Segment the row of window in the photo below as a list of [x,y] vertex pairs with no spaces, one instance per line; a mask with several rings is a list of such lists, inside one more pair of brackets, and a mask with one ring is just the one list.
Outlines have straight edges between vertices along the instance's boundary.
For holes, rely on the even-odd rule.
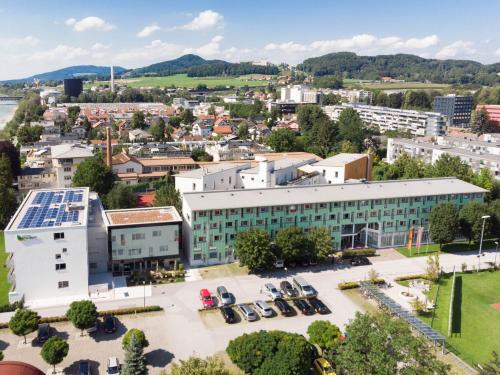
[[[131,238],[133,241],[144,240],[145,240],[147,234],[143,233],[132,233]],[[152,237],[158,237],[162,236],[162,231],[160,230],[153,230],[152,233]],[[126,235],[124,234],[120,234],[120,243],[123,247],[126,243]],[[174,232],[175,239],[177,242],[178,238],[178,232],[176,229]],[[112,235],[112,242],[116,242],[117,240],[116,235]]]
[[[142,254],[142,248],[139,248],[135,249],[128,249],[127,254],[128,252],[128,256],[137,256]],[[113,249],[112,251],[112,255],[116,255],[123,256],[126,250],[122,249]],[[166,245],[163,245],[159,246],[159,251],[160,253],[164,253],[168,252],[168,246]],[[154,255],[154,251],[153,247],[149,247],[149,256],[153,256]]]

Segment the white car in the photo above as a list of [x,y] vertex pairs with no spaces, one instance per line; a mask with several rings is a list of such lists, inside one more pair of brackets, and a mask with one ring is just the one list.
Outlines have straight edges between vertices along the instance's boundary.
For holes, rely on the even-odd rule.
[[282,295],[280,291],[271,283],[266,283],[261,291],[261,293],[263,293],[273,300],[274,300],[277,298],[282,298]]
[[261,300],[258,300],[254,302],[254,304],[257,310],[260,314],[261,316],[265,317],[269,317],[273,316],[273,310],[266,302]]
[[115,375],[120,373],[120,365],[117,357],[109,357],[107,361],[106,374],[107,375]]

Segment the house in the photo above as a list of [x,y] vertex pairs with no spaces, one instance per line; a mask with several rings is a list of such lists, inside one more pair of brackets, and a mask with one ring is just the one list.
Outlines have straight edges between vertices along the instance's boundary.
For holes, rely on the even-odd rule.
[[129,131],[128,136],[130,142],[137,142],[148,141],[153,139],[151,134],[141,129],[134,129]]
[[233,128],[230,124],[226,123],[222,123],[224,124],[214,126],[212,135],[215,136],[222,136],[229,135],[233,134]]
[[203,137],[203,138],[208,137],[212,135],[212,125],[211,125],[204,121],[198,121],[193,124],[191,134],[196,135]]
[[85,160],[93,156],[91,148],[78,144],[60,144],[62,145],[51,146],[51,152],[52,166],[56,176],[56,187],[61,188],[67,188],[72,186],[72,179],[76,170],[78,165]]

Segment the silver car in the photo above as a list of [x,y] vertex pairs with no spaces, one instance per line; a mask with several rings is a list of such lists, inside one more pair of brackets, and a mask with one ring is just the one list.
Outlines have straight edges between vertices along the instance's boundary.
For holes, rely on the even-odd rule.
[[257,315],[253,309],[250,306],[246,304],[241,304],[237,306],[240,312],[243,316],[245,320],[249,321],[253,321],[257,320]]
[[282,298],[282,295],[280,291],[271,283],[266,283],[261,291],[261,293],[263,293],[273,300],[274,300],[277,298]]
[[254,302],[254,304],[257,310],[260,314],[261,316],[265,317],[269,317],[273,316],[273,310],[266,302],[261,300],[258,300]]
[[220,286],[215,290],[217,290],[217,294],[219,301],[222,305],[228,305],[232,303],[232,299],[231,295],[224,286]]

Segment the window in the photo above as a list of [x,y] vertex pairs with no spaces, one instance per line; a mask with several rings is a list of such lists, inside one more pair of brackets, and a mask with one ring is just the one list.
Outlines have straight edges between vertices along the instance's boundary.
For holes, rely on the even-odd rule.
[[237,214],[237,210],[235,209],[230,209],[230,214],[233,214],[231,215]]
[[335,174],[335,178],[338,178],[338,171],[336,171]]
[[348,202],[347,203],[348,207],[352,207],[356,204],[355,203],[354,201],[350,201]]
[[194,230],[200,230],[201,228],[201,224],[195,224],[194,226]]
[[265,223],[266,222],[262,219],[258,219],[257,221],[256,219],[256,225],[264,225]]
[[66,263],[59,263],[55,265],[55,267],[56,271],[65,270],[66,268]]
[[112,238],[112,242],[116,242],[116,236],[113,235]]
[[294,219],[293,217],[287,217],[286,220],[287,223],[293,223]]
[[253,213],[253,209],[251,208],[246,208],[245,211],[247,213]]
[[398,215],[402,215],[404,211],[402,209],[398,209],[396,213]]
[[214,235],[214,241],[220,241],[221,240],[221,236],[220,235],[216,235],[215,237]]
[[233,226],[233,222],[226,222],[226,228],[229,228]]
[[161,230],[157,230],[152,232],[153,237],[157,237],[161,236]]
[[415,214],[416,213],[416,209],[415,208],[411,208],[409,211],[410,214]]
[[321,221],[322,220],[322,216],[320,215],[316,215],[315,218],[316,221]]
[[66,180],[67,181],[72,179],[72,176],[70,175],[66,175],[68,176],[64,176],[64,180]]
[[387,228],[392,228],[393,226],[393,222],[386,222],[385,225]]
[[67,253],[67,248],[63,248],[62,251],[62,253]]
[[241,221],[240,225],[243,227],[249,226],[248,225],[248,221]]
[[160,246],[159,249],[160,252],[167,252],[168,249],[167,246]]
[[194,253],[193,256],[193,260],[201,260],[202,258],[202,254],[200,253]]
[[133,173],[134,172],[134,168],[126,168],[126,173]]
[[129,256],[134,256],[141,255],[142,250],[140,249],[129,249],[128,254],[129,252]]
[[197,214],[201,217],[205,217],[206,216],[206,212],[205,211],[201,211]]
[[304,207],[306,209],[311,209],[312,207],[312,205],[310,204],[305,204]]
[[222,213],[222,211],[220,210],[214,210],[213,213],[215,216],[220,216]]
[[98,266],[98,264],[94,262],[90,262],[89,264],[89,268],[92,269],[96,269]]
[[399,221],[399,226],[406,226],[406,221]]
[[69,281],[59,281],[58,283],[58,287],[59,289],[64,288],[70,287],[69,286]]
[[56,260],[61,259],[61,254],[55,254],[55,258]]
[[391,216],[391,210],[384,210],[384,216]]
[[64,232],[57,232],[59,233],[55,233],[53,234],[54,240],[62,239],[66,238],[64,236]]
[[319,206],[321,208],[326,208],[327,206],[327,204],[325,203],[320,203]]
[[64,172],[71,172],[71,167],[64,167]]
[[133,233],[132,236],[132,240],[141,240],[145,239],[145,234],[143,233]]
[[340,207],[340,202],[334,202],[334,207],[336,208]]
[[126,242],[125,241],[125,236],[126,235],[122,234],[120,236],[120,242],[122,246],[125,246]]
[[343,215],[343,219],[349,219],[350,218],[350,214],[348,213],[344,213]]
[[357,214],[357,218],[363,218],[364,216],[364,212],[358,212]]
[[271,224],[277,224],[278,223],[278,219],[277,218],[273,218],[272,220],[271,218]]
[[218,253],[215,249],[215,251],[210,251],[209,253],[209,257],[210,259],[214,259],[218,258]]
[[204,236],[199,236],[198,239],[199,242],[205,242],[206,241],[206,237]]
[[330,220],[335,220],[336,219],[336,215],[335,214],[331,214],[330,216]]
[[307,222],[307,216],[303,216],[301,217],[300,218],[300,222]]
[[210,228],[213,229],[217,229],[218,225],[217,223],[210,223]]
[[268,212],[268,208],[266,207],[261,207],[260,210],[260,212]]
[[376,217],[378,216],[378,212],[376,211],[371,211],[370,213],[370,217]]

